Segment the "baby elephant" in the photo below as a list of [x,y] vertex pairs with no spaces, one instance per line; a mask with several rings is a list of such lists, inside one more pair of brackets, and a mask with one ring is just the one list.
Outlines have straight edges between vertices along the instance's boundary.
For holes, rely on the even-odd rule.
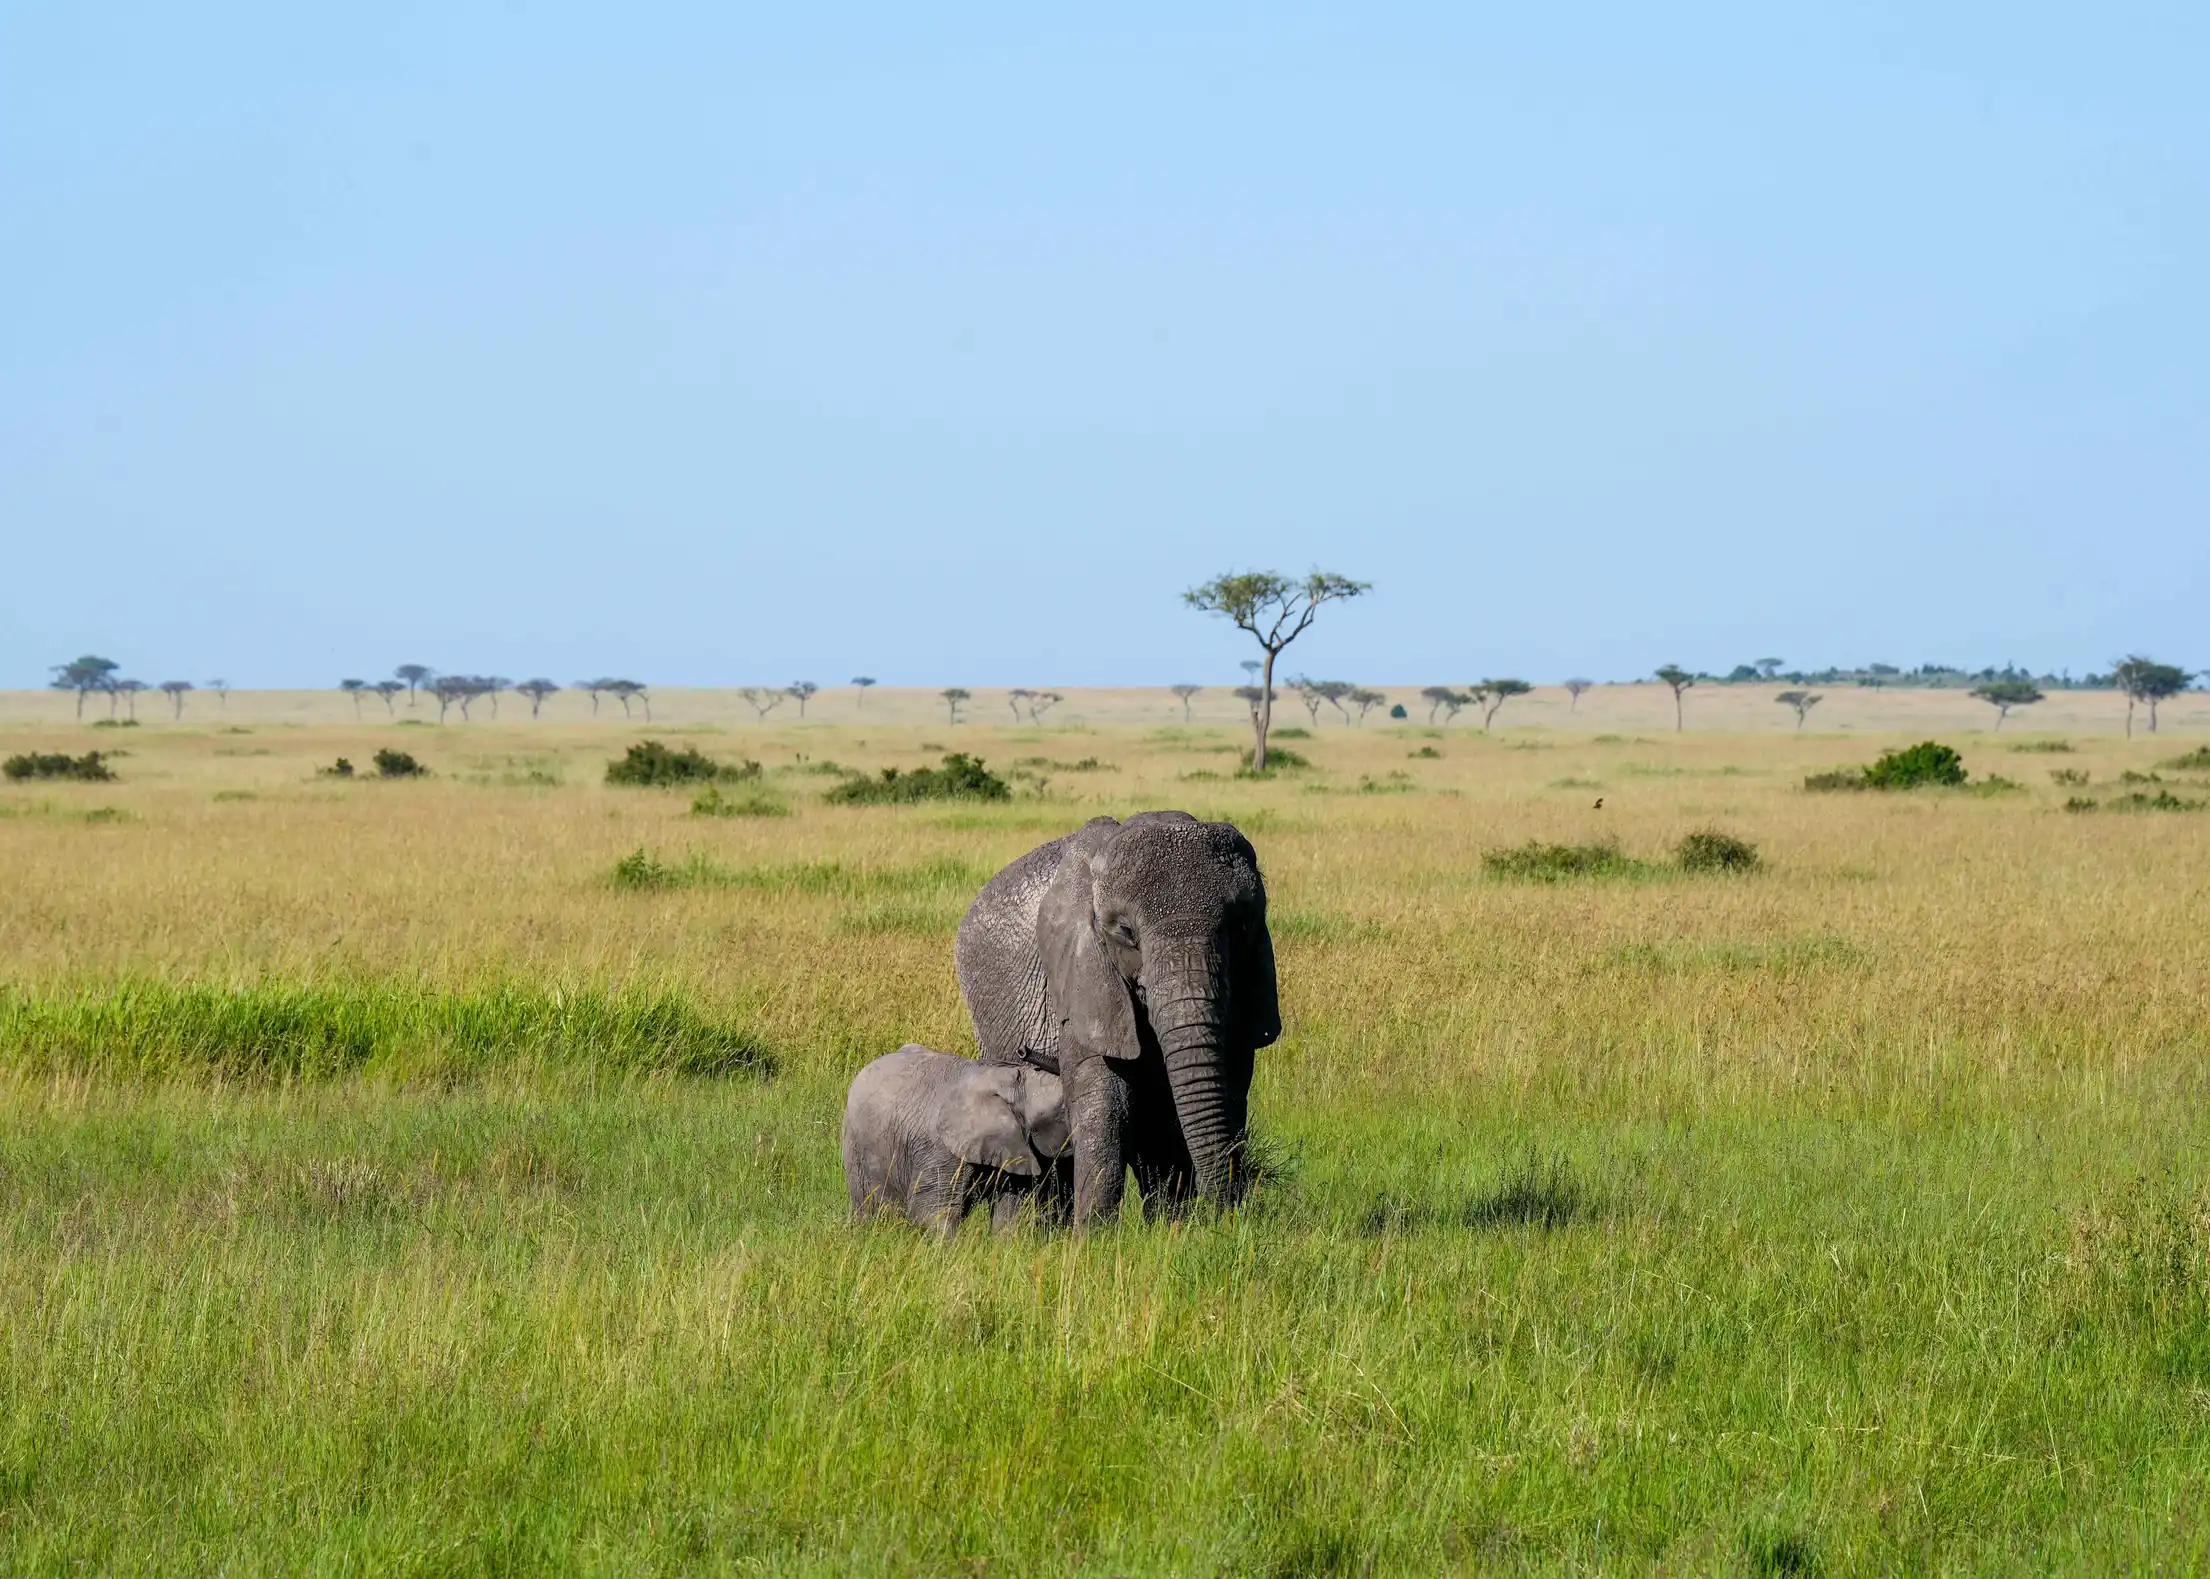
[[899,1210],[913,1222],[949,1237],[978,1202],[989,1200],[993,1226],[1003,1230],[1016,1220],[1024,1200],[1055,1176],[1055,1161],[1071,1142],[1061,1082],[1057,1075],[1027,1066],[982,1064],[910,1043],[864,1067],[850,1087],[842,1134],[842,1155],[853,1213],[858,1218]]

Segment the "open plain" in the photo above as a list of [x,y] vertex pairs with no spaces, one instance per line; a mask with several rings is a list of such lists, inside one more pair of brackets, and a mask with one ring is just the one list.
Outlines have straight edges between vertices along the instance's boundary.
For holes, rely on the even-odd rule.
[[[929,692],[829,693],[761,721],[726,693],[666,693],[650,726],[572,695],[465,724],[321,694],[194,696],[182,721],[94,730],[54,694],[0,701],[0,752],[113,750],[114,782],[0,784],[0,1571],[426,1573],[2048,1572],[2210,1568],[2210,810],[2113,810],[2131,772],[2182,802],[2210,797],[2210,772],[2168,765],[2202,745],[2210,703],[2190,695],[2129,741],[2109,694],[2061,693],[2007,724],[1957,693],[1836,692],[1800,734],[1766,687],[1669,694],[1646,685],[1517,699],[1492,732],[1373,718],[1284,740],[1310,767],[1239,778],[1240,706],[1211,691],[1189,724],[1160,692],[1074,693],[1034,726],[982,691],[955,727]],[[929,1244],[901,1226],[848,1227],[834,1139],[845,1081],[903,1040],[971,1050],[949,952],[963,906],[1002,863],[1093,816],[1164,805],[1237,822],[1268,875],[1287,1034],[1260,1058],[1252,1103],[1266,1177],[1235,1217]],[[697,814],[690,791],[607,786],[606,762],[646,735],[763,766],[747,816]],[[840,769],[928,765],[955,750],[1012,776],[1009,802],[867,807],[825,804]],[[1959,747],[1982,790],[1807,794],[1803,775],[1931,736]],[[1612,843],[1639,865],[1551,883],[1494,873],[1482,856],[1529,842]],[[1754,872],[1679,872],[1669,852],[1707,827],[1756,843]],[[326,776],[383,748],[419,756],[424,779]]]

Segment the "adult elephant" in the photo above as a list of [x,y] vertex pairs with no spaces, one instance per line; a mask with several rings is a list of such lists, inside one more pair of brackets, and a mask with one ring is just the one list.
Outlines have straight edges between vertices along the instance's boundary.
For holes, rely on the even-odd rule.
[[1114,1214],[1131,1168],[1150,1212],[1179,1209],[1194,1196],[1231,1204],[1244,1184],[1247,1107],[1255,1051],[1279,1038],[1281,1025],[1264,887],[1253,847],[1232,824],[1202,822],[1184,812],[1155,810],[1119,822],[1103,817],[1014,861],[987,884],[962,921],[954,954],[985,1063],[1034,1063],[1063,1076],[1072,1136],[1073,1213],[1077,1226]]

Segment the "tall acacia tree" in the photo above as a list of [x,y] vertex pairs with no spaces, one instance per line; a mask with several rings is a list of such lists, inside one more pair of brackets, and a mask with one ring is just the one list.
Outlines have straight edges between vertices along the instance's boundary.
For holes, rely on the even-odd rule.
[[195,688],[192,682],[180,680],[172,680],[160,683],[159,689],[171,698],[173,706],[173,718],[180,720],[186,694]]
[[959,711],[962,705],[970,699],[971,691],[960,687],[951,687],[940,690],[939,695],[947,703],[950,722],[955,725],[959,722]]
[[1592,687],[1594,682],[1585,678],[1576,677],[1565,680],[1564,685],[1570,696],[1569,712],[1576,712],[1579,697]]
[[1797,727],[1800,732],[1804,725],[1808,712],[1823,700],[1823,694],[1805,690],[1788,690],[1776,694],[1776,702],[1794,709],[1798,720]]
[[1996,732],[2000,731],[2010,709],[2017,706],[2028,706],[2044,700],[2044,693],[2030,681],[2006,680],[1987,683],[1971,691],[1970,695],[1995,707],[1997,713]]
[[231,683],[225,678],[217,677],[205,682],[205,688],[214,692],[218,697],[219,704],[223,709],[227,710],[227,698],[231,689]]
[[875,677],[867,676],[855,676],[851,682],[858,694],[856,700],[856,710],[864,710],[864,698],[867,691],[878,683]]
[[547,678],[527,679],[513,688],[529,699],[531,706],[531,715],[533,719],[538,717],[543,703],[549,696],[559,691],[561,687]]
[[416,705],[417,690],[426,684],[435,671],[428,666],[410,663],[397,666],[393,672],[395,677],[404,683],[407,690],[410,708]]
[[368,688],[368,682],[355,678],[350,678],[339,681],[339,689],[350,697],[355,708],[357,722],[360,717],[362,695]]
[[1205,688],[1194,684],[1178,684],[1170,687],[1171,693],[1180,701],[1184,711],[1185,724],[1191,721],[1191,708],[1194,697]]
[[809,680],[793,681],[785,688],[787,694],[796,699],[801,719],[806,716],[806,709],[809,701],[820,689],[818,684]]
[[1684,692],[1695,684],[1695,675],[1676,664],[1668,663],[1654,670],[1654,678],[1670,686],[1676,705],[1676,732],[1684,728],[1682,697]]
[[1533,688],[1528,682],[1514,678],[1494,679],[1483,679],[1473,692],[1484,704],[1483,732],[1488,732],[1499,709],[1511,698],[1529,693]]
[[1185,604],[1201,611],[1221,615],[1254,637],[1262,649],[1261,672],[1251,771],[1267,771],[1267,745],[1274,695],[1274,667],[1282,651],[1310,627],[1323,604],[1354,598],[1370,590],[1371,584],[1316,570],[1297,581],[1273,572],[1226,573],[1184,594]]
[[121,667],[116,661],[99,656],[87,654],[66,664],[54,666],[52,685],[55,689],[74,692],[76,697],[76,716],[81,719],[86,696],[92,692],[106,689],[110,679]]
[[2194,676],[2176,666],[2157,662],[2138,655],[2130,655],[2114,665],[2112,680],[2128,699],[2126,734],[2130,739],[2135,705],[2143,702],[2148,706],[2149,733],[2157,732],[2157,707],[2160,702],[2183,691]]
[[394,714],[394,698],[406,688],[403,682],[396,679],[387,679],[378,682],[370,688],[385,702],[388,717]]

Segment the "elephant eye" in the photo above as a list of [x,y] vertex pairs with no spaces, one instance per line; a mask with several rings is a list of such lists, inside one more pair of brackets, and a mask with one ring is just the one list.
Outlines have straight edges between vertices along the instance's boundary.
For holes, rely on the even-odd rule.
[[1137,940],[1134,929],[1130,923],[1124,919],[1112,923],[1109,928],[1109,934],[1117,941],[1129,946],[1134,946]]

